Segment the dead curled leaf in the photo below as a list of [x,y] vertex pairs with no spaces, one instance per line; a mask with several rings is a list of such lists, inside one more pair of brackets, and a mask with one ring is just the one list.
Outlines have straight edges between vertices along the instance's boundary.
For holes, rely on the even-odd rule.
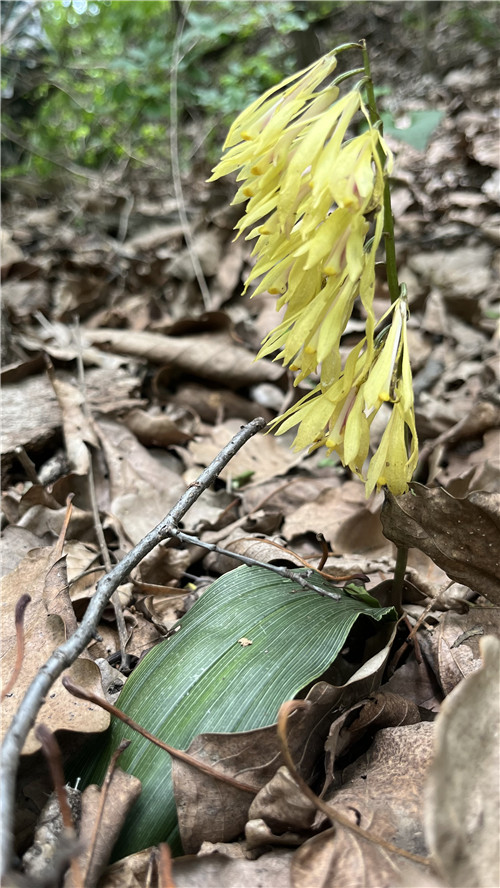
[[445,700],[435,724],[435,752],[427,780],[424,817],[426,839],[439,871],[453,888],[460,888],[465,885],[475,888],[500,885],[500,835],[498,829],[500,809],[499,775],[500,771],[500,748],[498,742],[500,719],[500,641],[492,636],[487,636],[479,642],[484,665],[464,679]]
[[424,552],[455,581],[464,584],[483,595],[496,605],[500,605],[500,551],[498,545],[498,536],[500,529],[500,494],[475,491],[463,499],[455,498],[440,488],[429,489],[419,484],[413,484],[411,491],[396,498],[387,492],[381,516],[385,536],[400,547],[416,547]]
[[[48,605],[44,600],[44,588],[46,593],[46,578],[48,573],[50,580],[53,552],[50,547],[31,551],[15,570],[5,577],[2,584],[2,684],[10,677],[16,654],[15,641],[14,611],[21,589],[27,590],[32,599],[26,610],[24,622],[25,640],[25,651],[21,672],[14,687],[2,704],[2,734],[6,730],[34,676],[56,647],[66,639],[67,630],[63,618],[54,611],[56,605],[63,612],[56,598],[49,596]],[[48,694],[35,724],[43,722],[54,732],[61,730],[88,732],[105,730],[109,722],[109,715],[97,707],[72,698],[57,679]],[[101,693],[100,673],[97,665],[89,659],[79,657],[66,672],[76,682],[96,692]],[[23,749],[24,754],[35,752],[41,747],[32,727]],[[60,582],[48,584],[60,591]],[[57,561],[56,568],[61,566]]]
[[[85,885],[95,885],[110,856],[114,844],[128,812],[141,793],[141,782],[135,777],[116,767],[112,775],[101,812],[101,800],[103,790],[95,785],[89,785],[82,794],[81,803],[81,818],[79,832],[80,845],[84,848],[77,859],[82,872],[86,873]],[[68,873],[65,882],[65,888],[79,888]],[[97,833],[94,837],[96,820],[100,816]]]
[[[425,854],[421,821],[422,796],[426,771],[431,756],[433,727],[429,722],[384,729],[378,732],[370,749],[343,772],[341,790],[328,793],[325,799],[339,812],[352,818],[352,823],[413,853]],[[293,888],[327,888],[332,885],[345,886],[352,888],[387,888],[396,884],[400,871],[412,873],[413,881],[409,884],[420,885],[420,877],[426,873],[426,867],[404,860],[374,844],[368,842],[343,827],[334,827],[308,840],[294,855],[291,880]]]
[[87,329],[85,333],[86,341],[108,347],[114,352],[144,358],[153,363],[162,364],[170,364],[181,370],[197,376],[235,388],[264,381],[273,381],[281,378],[284,374],[282,368],[268,360],[262,360],[255,363],[253,354],[245,348],[239,345],[226,333],[214,333],[186,336],[166,336],[155,333],[108,329],[93,330]]

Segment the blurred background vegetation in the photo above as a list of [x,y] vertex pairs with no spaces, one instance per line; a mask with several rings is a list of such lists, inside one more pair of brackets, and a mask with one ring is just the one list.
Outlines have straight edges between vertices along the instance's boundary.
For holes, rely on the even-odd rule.
[[[217,158],[229,123],[248,102],[290,73],[305,66],[338,42],[372,36],[373,50],[390,58],[382,91],[386,93],[409,72],[420,74],[466,63],[471,44],[492,53],[499,40],[497,2],[417,2],[387,3],[271,0],[267,2],[217,0],[213,2],[85,0],[5,0],[1,4],[2,33],[2,112],[3,184],[31,176],[41,180],[92,170],[106,174],[111,168],[153,168],[168,175],[170,164],[169,130],[172,122],[171,72],[174,64],[177,72],[177,109],[176,131],[182,170],[187,171],[195,161],[210,164]],[[430,50],[430,42],[454,28],[452,45],[442,54]]]

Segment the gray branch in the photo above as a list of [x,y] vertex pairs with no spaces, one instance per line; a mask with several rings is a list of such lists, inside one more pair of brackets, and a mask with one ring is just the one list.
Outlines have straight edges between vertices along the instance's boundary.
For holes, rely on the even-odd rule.
[[96,633],[101,616],[113,593],[145,556],[161,542],[172,536],[172,531],[205,489],[209,487],[231,459],[248,440],[266,425],[265,419],[256,418],[243,427],[190,486],[162,521],[145,536],[123,559],[98,582],[95,593],[76,632],[56,649],[39,671],[29,687],[6,733],[2,747],[0,770],[0,842],[1,870],[3,875],[9,871],[12,857],[15,784],[20,755],[26,739],[45,697],[56,679],[72,664],[83,651]]
[[314,576],[315,572],[313,569],[306,569],[305,574],[298,574],[295,570],[260,561],[252,558],[220,547],[213,543],[203,541],[196,537],[181,531],[176,528],[169,529],[169,535],[178,539],[183,542],[199,546],[209,551],[229,557],[249,566],[258,566],[269,570],[276,573],[282,577],[291,580],[299,585],[303,588],[312,590],[324,597],[328,597],[335,600],[341,600],[341,595],[335,592],[329,591],[315,585],[310,581],[309,577]]

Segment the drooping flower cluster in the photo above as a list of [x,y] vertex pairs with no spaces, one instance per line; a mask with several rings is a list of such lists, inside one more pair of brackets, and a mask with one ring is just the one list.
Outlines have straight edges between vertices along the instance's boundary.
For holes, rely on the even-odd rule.
[[[393,409],[381,443],[370,464],[366,478],[368,494],[376,486],[386,485],[395,493],[404,492],[415,468],[417,451],[411,378],[406,337],[407,303],[402,296],[392,307],[392,323],[376,340],[373,301],[375,282],[375,256],[383,234],[385,179],[391,168],[391,155],[378,129],[372,126],[358,87],[340,97],[337,83],[321,86],[336,68],[336,50],[267,92],[240,114],[229,131],[224,147],[226,153],[213,172],[212,180],[239,168],[237,180],[242,183],[232,203],[248,202],[236,229],[248,239],[257,238],[253,253],[257,258],[244,289],[261,277],[253,295],[265,291],[278,295],[277,310],[287,306],[282,320],[264,341],[258,357],[274,354],[297,373],[296,383],[319,371],[319,385],[275,422],[281,433],[298,424],[295,448],[324,446],[339,453],[343,463],[360,476],[369,453],[371,422],[383,403],[392,403]],[[366,314],[365,335],[341,366],[340,341],[358,297]],[[349,137],[347,128],[361,112],[368,126],[362,134]],[[408,434],[412,442],[408,457],[405,438]]]

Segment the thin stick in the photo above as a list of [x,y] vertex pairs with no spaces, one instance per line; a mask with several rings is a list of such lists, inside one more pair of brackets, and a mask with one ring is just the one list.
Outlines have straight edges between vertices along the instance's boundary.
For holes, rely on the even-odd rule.
[[147,554],[170,535],[169,531],[179,522],[205,489],[209,487],[231,459],[252,436],[265,427],[266,421],[261,418],[256,418],[242,428],[189,487],[163,520],[144,537],[112,570],[99,580],[96,589],[80,625],[74,634],[56,649],[40,670],[28,689],[6,733],[2,747],[2,759],[0,767],[0,854],[4,873],[9,870],[12,857],[15,783],[20,754],[26,738],[47,693],[58,676],[74,662],[94,636],[101,616],[109,600],[118,587]]
[[37,474],[35,465],[29,457],[22,445],[17,445],[14,451],[19,461],[25,470],[27,478],[34,484],[39,484],[40,482]]
[[180,45],[184,24],[184,17],[182,17],[177,28],[172,51],[172,64],[170,70],[170,140],[172,175],[175,193],[178,205],[177,209],[181,223],[184,229],[184,235],[193,268],[201,293],[205,309],[209,311],[211,304],[211,297],[199,259],[197,255],[185,204],[180,168],[178,149],[178,68],[180,60]]
[[290,713],[296,709],[310,708],[310,702],[303,700],[290,700],[281,705],[278,715],[277,730],[283,758],[292,777],[306,797],[334,823],[341,825],[362,838],[380,847],[387,851],[426,866],[430,865],[431,860],[409,852],[354,824],[344,815],[326,803],[314,793],[298,772],[291,756],[287,740],[287,720]]
[[63,551],[67,532],[71,518],[73,508],[72,501],[74,497],[74,493],[69,493],[66,499],[66,510],[65,515],[59,536],[52,556],[51,563],[53,566],[63,555]]
[[[95,485],[95,478],[93,468],[93,452],[91,447],[86,443],[88,455],[88,487],[95,531],[104,566],[107,572],[111,571],[112,565],[100,517]],[[128,639],[127,629],[119,596],[116,591],[111,597],[118,631],[120,650],[120,669],[126,674],[129,670],[129,660],[126,650]],[[79,383],[82,399],[82,411],[90,423],[92,419],[87,400],[85,374],[83,360],[83,352],[80,335],[80,329],[77,321],[74,332],[77,343],[77,360]]]
[[[242,555],[220,547],[213,543],[203,541],[196,537],[178,530],[177,528],[171,528],[168,534],[184,542],[205,548],[209,551],[229,557],[249,566],[257,566],[265,568],[280,575],[282,577],[297,583],[303,588],[312,590],[324,597],[328,597],[340,601],[341,595],[337,593],[327,591],[315,585],[304,576],[291,569],[259,561],[247,556]],[[309,576],[318,572],[313,568],[309,568]]]
[[[47,760],[51,774],[64,828],[71,838],[76,838],[76,833],[64,783],[64,775],[61,752],[58,744],[53,734],[45,724],[39,724],[34,732],[41,744],[43,752]],[[80,865],[74,853],[70,860],[70,867],[74,884],[76,886],[84,885]]]
[[176,888],[172,873],[172,859],[169,846],[165,843],[160,843],[159,848],[159,858],[157,862],[158,876],[158,881],[160,888]]
[[99,696],[80,687],[65,676],[62,680],[64,687],[75,697],[89,701],[103,709],[154,744],[165,751],[171,756],[180,760],[213,778],[249,793],[256,795],[258,789],[250,785],[239,781],[223,773],[199,760],[187,753],[171,746],[152,734],[115,706]]
[[[105,805],[109,791],[112,777],[119,757],[130,745],[131,741],[125,739],[120,742],[118,747],[114,752],[109,763],[100,792],[99,805],[92,834],[88,848],[88,857],[84,871],[82,885],[86,885],[88,880],[88,875],[90,871],[102,818]],[[74,888],[78,888],[78,883],[76,883]]]

